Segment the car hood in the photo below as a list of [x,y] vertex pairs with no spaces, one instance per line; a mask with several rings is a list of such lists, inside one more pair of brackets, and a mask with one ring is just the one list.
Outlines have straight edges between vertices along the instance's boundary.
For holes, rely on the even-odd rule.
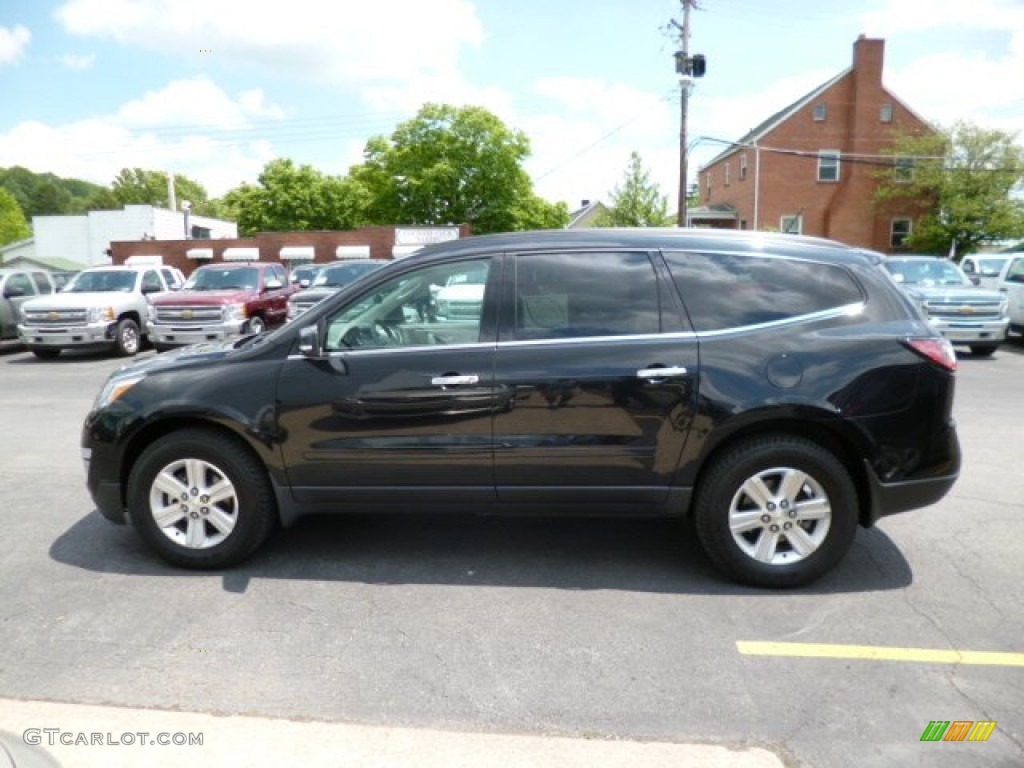
[[939,303],[957,303],[975,301],[999,301],[1004,297],[1000,292],[984,288],[971,286],[941,286],[927,287],[911,285],[903,287],[909,295],[922,300]]
[[214,306],[246,302],[256,299],[259,295],[258,291],[250,290],[230,290],[208,291],[182,290],[168,294],[164,294],[152,303],[156,305],[169,305]]
[[297,302],[319,301],[338,292],[343,286],[336,287],[320,287],[303,290],[292,294],[290,299]]
[[79,307],[100,306],[108,306],[114,303],[135,298],[135,294],[118,291],[110,291],[106,292],[94,292],[56,293],[30,299],[22,304],[24,308],[33,310],[56,309],[67,309]]
[[213,361],[225,358],[237,351],[236,347],[240,340],[236,339],[208,342],[182,347],[158,354],[154,356],[138,360],[124,366],[114,375],[128,375],[134,373],[151,373],[181,366],[200,361],[204,362]]

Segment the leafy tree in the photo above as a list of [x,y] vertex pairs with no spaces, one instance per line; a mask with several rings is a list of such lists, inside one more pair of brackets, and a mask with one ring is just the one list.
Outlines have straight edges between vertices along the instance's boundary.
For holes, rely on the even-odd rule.
[[[119,207],[130,204],[145,204],[168,207],[168,178],[166,172],[137,168],[124,168],[117,175],[111,185],[111,191]],[[192,212],[201,215],[210,215],[211,207],[205,187],[181,174],[174,174],[175,198],[178,206],[187,199],[192,205]]]
[[308,165],[296,166],[290,159],[274,159],[265,166],[256,185],[245,184],[229,192],[219,201],[220,209],[238,223],[240,232],[247,235],[265,231],[301,231],[356,228],[367,223],[365,212],[370,200],[370,194],[358,180],[325,175]]
[[389,138],[371,137],[364,150],[365,163],[352,169],[350,177],[360,182],[372,194],[368,214],[375,224],[444,225],[470,224],[476,233],[557,226],[568,223],[568,210],[564,204],[552,205],[537,197],[522,163],[529,154],[529,141],[523,132],[508,129],[497,116],[480,107],[425,104],[415,118],[399,125]]
[[963,255],[977,251],[983,243],[1024,237],[1024,201],[1012,194],[1024,179],[1024,149],[1016,141],[1016,134],[982,128],[966,122],[958,122],[948,129],[929,135],[899,137],[894,150],[896,158],[894,168],[881,172],[882,182],[875,198],[881,205],[890,200],[924,200],[929,207],[917,221],[907,243],[914,251],[946,254],[954,243],[956,254]]
[[621,184],[617,185],[612,192],[607,212],[602,213],[597,222],[597,226],[634,227],[646,227],[669,226],[676,220],[669,212],[667,198],[660,190],[656,183],[651,181],[649,171],[644,168],[640,154],[633,150]]
[[1,245],[27,238],[31,235],[31,230],[25,215],[14,196],[5,189],[0,188],[0,245]]
[[35,215],[53,215],[77,213],[87,210],[86,200],[106,188],[83,180],[62,178],[50,173],[35,173],[23,167],[15,166],[0,170],[0,188],[4,188],[14,196],[26,217],[30,218]]

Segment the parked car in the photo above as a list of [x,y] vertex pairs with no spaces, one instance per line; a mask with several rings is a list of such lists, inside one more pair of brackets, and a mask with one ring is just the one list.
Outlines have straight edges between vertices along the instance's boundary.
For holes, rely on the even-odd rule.
[[1018,334],[1024,334],[1024,253],[1009,253],[1007,261],[999,276],[997,285],[999,291],[1007,298],[1010,330]]
[[1009,321],[1006,298],[997,291],[976,287],[957,265],[945,258],[930,256],[902,256],[885,259],[884,265],[896,281],[918,305],[934,328],[956,345],[968,345],[973,354],[980,356],[991,356],[1006,337]]
[[[956,359],[950,344],[928,323],[880,266],[880,257],[824,240],[728,230],[550,230],[469,238],[431,246],[362,278],[271,334],[179,350],[125,367],[108,378],[84,423],[81,443],[90,494],[106,519],[122,524],[127,518],[158,555],[182,567],[217,568],[241,562],[277,527],[313,513],[419,510],[691,516],[709,558],[733,579],[759,586],[789,587],[808,583],[833,568],[851,545],[857,525],[940,501],[959,476],[960,454],[952,413]],[[432,287],[464,283],[483,274],[484,292],[476,314],[440,320],[429,312]]]
[[329,296],[363,276],[378,269],[387,262],[380,260],[363,259],[333,262],[322,266],[310,287],[292,294],[288,303],[288,317],[289,321],[297,317],[323,299]]
[[288,298],[296,289],[288,284],[284,267],[278,263],[226,263],[207,264],[195,270],[180,291],[153,301],[148,319],[148,332],[154,347],[159,351],[197,343],[230,339],[243,335],[261,333],[286,321]]
[[20,307],[25,301],[38,296],[52,294],[57,290],[52,277],[47,271],[15,268],[0,269],[0,341],[18,340],[17,327]]
[[960,262],[960,267],[973,284],[992,289],[997,287],[1000,272],[1008,260],[1008,257],[1003,255],[975,254],[963,257]]
[[59,293],[26,301],[21,307],[21,322],[18,326],[19,339],[39,358],[54,358],[65,349],[107,348],[122,356],[133,356],[140,350],[144,337],[144,326],[150,299],[169,290],[159,269],[151,266],[101,266],[80,271]]
[[313,283],[323,266],[322,264],[308,264],[295,267],[291,270],[289,277],[289,282],[297,288],[304,289],[310,287]]

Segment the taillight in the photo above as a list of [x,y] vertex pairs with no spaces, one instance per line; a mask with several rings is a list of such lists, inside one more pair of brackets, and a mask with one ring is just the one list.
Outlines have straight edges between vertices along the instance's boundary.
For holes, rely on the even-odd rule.
[[946,338],[919,338],[917,339],[907,339],[903,342],[911,349],[925,358],[951,371],[957,370],[957,359],[952,345]]

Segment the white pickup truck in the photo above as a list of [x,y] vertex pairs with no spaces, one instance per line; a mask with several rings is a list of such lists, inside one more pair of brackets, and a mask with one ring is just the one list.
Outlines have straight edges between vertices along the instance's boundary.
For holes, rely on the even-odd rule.
[[54,358],[65,349],[108,348],[123,356],[134,356],[141,347],[151,297],[168,291],[169,287],[158,266],[104,266],[82,270],[61,292],[29,300],[21,305],[18,335],[23,344],[39,358]]
[[1024,252],[1006,254],[1007,260],[999,274],[996,289],[1007,295],[1010,323],[1010,331],[1020,334],[1024,334]]

